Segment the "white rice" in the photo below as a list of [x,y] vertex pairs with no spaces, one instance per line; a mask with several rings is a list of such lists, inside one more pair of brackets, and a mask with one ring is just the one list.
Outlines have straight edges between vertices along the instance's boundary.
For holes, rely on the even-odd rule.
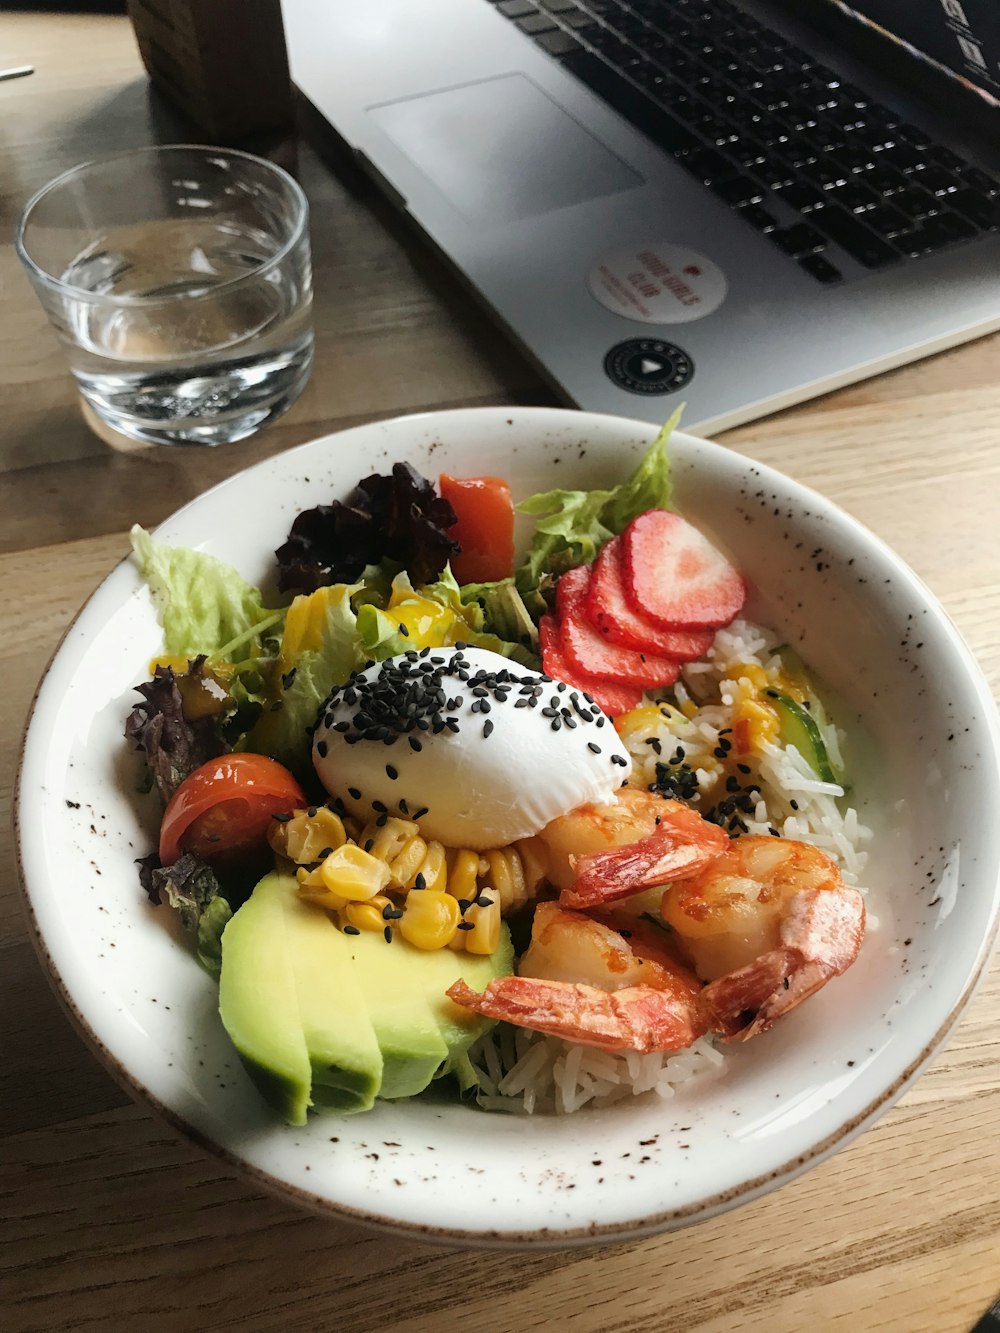
[[[740,825],[726,825],[717,808],[727,797],[723,778],[733,768],[717,756],[721,739],[729,735],[742,706],[758,696],[756,685],[738,669],[746,665],[755,676],[761,669],[778,685],[782,663],[777,651],[781,641],[771,631],[739,619],[718,633],[705,658],[687,665],[670,693],[678,708],[665,709],[642,731],[624,739],[634,763],[630,784],[647,787],[666,771],[690,769],[697,784],[690,803],[704,814],[716,810],[716,818],[735,833],[769,834],[772,830],[786,837],[815,844],[838,862],[845,883],[861,886],[871,832],[845,802],[844,787],[820,779],[796,747],[764,739],[751,754],[738,756],[752,769],[745,782],[760,788],[733,813]],[[602,1106],[646,1094],[670,1099],[676,1087],[716,1069],[725,1062],[712,1037],[703,1037],[681,1053],[611,1053],[501,1023],[471,1049],[470,1056],[478,1081],[477,1101],[485,1109],[525,1114],[536,1112],[566,1114],[587,1106]],[[834,771],[843,772],[842,736],[826,718],[820,706],[812,709]]]

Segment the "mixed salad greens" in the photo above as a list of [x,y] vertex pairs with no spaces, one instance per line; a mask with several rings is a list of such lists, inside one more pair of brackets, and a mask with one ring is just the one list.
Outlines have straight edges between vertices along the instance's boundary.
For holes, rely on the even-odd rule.
[[[351,673],[416,647],[459,643],[485,648],[528,666],[540,666],[538,624],[553,607],[556,579],[571,567],[587,563],[639,514],[671,505],[667,445],[680,413],[668,422],[623,484],[606,490],[552,490],[526,498],[517,509],[535,519],[534,534],[520,565],[510,568],[513,508],[505,528],[503,502],[477,512],[476,523],[463,523],[453,504],[407,464],[396,464],[389,475],[367,477],[347,499],[301,512],[277,555],[279,589],[295,594],[288,605],[272,607],[233,567],[204,552],[162,545],[138,526],[131,533],[136,562],[152,593],[163,629],[164,648],[126,723],[126,735],[145,759],[148,781],[167,808],[183,783],[205,763],[222,755],[273,756],[302,785],[298,795],[323,801],[310,760],[310,736],[322,703]],[[201,821],[202,836],[180,847],[165,823],[159,852],[140,861],[140,878],[152,902],[168,901],[195,939],[199,959],[212,974],[220,973],[222,931],[260,874],[258,826],[291,797],[280,782],[254,773],[251,808],[235,799],[237,788],[204,796],[204,805],[184,818]],[[479,544],[475,581],[459,582],[450,563],[469,553],[449,534],[459,527]],[[165,847],[179,854],[163,860]],[[484,523],[482,513],[502,516]]]

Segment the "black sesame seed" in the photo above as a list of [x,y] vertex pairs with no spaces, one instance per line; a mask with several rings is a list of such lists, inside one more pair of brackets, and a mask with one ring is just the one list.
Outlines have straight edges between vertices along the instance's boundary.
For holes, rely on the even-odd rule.
[[377,827],[382,828],[387,824],[388,818],[388,813],[383,813],[378,816],[375,822]]
[[484,724],[482,734],[484,739],[489,737],[492,733],[494,729],[494,724],[491,720],[487,720]]
[[418,872],[415,877],[414,880],[413,888],[417,890],[424,890],[426,887],[426,879],[422,872]]
[[316,743],[316,751],[320,758],[325,758],[328,750],[327,744],[325,741],[321,740]]
[[428,807],[421,807],[414,813],[413,818],[417,821],[428,813]]
[[460,921],[457,926],[457,930],[467,931],[475,928],[475,923],[468,921]]
[[317,814],[317,807],[314,805],[312,805],[307,808],[307,816],[310,818],[315,818]]
[[399,622],[399,633],[404,637],[409,637],[409,629],[405,623]]
[[381,800],[376,799],[371,802],[372,807],[377,813],[386,813],[388,808]]
[[368,838],[364,844],[363,849],[366,853],[370,853],[374,845],[374,838]]
[[358,935],[361,933],[359,928],[351,924],[348,924],[343,927],[344,933],[351,935]]
[[594,742],[588,742],[588,748],[592,753],[597,754],[601,754],[601,747]]
[[355,800],[361,800],[361,790],[355,787],[348,787],[348,794]]
[[386,773],[390,780],[396,780],[398,777],[398,771],[393,765],[386,765],[385,768]]
[[272,814],[272,818],[277,822],[282,823],[287,823],[292,819],[292,815],[289,813],[277,812]]
[[393,930],[390,925],[386,925],[383,930],[383,933],[386,943],[391,943],[393,939]]
[[489,898],[484,894],[479,894],[475,900],[475,905],[484,908],[486,908],[493,905],[494,899]]

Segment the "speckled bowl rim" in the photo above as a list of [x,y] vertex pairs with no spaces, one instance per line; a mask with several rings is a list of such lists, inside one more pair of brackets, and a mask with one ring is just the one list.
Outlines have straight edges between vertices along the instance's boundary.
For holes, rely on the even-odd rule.
[[[444,1246],[520,1249],[541,1246],[554,1249],[638,1239],[707,1220],[789,1182],[855,1139],[901,1097],[945,1044],[984,979],[1000,933],[1000,864],[995,869],[996,882],[991,920],[965,984],[942,1024],[898,1077],[860,1111],[825,1138],[780,1167],[684,1207],[668,1209],[636,1219],[566,1228],[546,1227],[517,1230],[471,1230],[414,1222],[351,1207],[300,1187],[257,1166],[209,1136],[157,1097],[109,1051],[69,992],[47,948],[35,913],[22,854],[21,807],[25,760],[38,701],[50,669],[89,603],[130,557],[125,557],[112,568],[65,628],[38,681],[27,714],[19,750],[13,804],[14,850],[21,903],[34,949],[60,1005],[88,1047],[119,1086],[138,1103],[147,1105],[164,1121],[207,1154],[221,1160],[277,1197],[324,1216]],[[859,521],[807,485],[795,481],[795,486],[864,536],[925,601],[940,610],[952,647],[985,706],[993,761],[1000,769],[1000,728],[995,701],[973,655],[935,595],[892,549]],[[419,425],[460,413],[503,420],[527,410],[533,417],[565,423],[566,419],[617,425],[624,431],[650,432],[648,422],[568,409],[514,406],[455,409],[408,414],[391,420]],[[273,462],[269,458],[236,473],[174,511],[168,522],[239,476]],[[357,427],[349,427],[297,445],[281,456],[285,459]],[[769,476],[791,480],[774,468],[747,457],[746,462],[765,482]],[[725,448],[678,430],[674,437],[700,447]],[[360,426],[386,424],[383,418]]]

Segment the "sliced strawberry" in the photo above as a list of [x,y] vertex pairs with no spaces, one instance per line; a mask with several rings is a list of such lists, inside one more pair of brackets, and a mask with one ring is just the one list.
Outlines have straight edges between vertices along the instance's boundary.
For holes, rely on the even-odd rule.
[[604,713],[612,717],[625,713],[638,706],[642,698],[642,691],[636,688],[587,675],[573,669],[567,661],[563,651],[559,624],[553,615],[545,614],[538,625],[544,672],[555,680],[560,680],[590,696]]
[[746,589],[741,575],[699,530],[670,510],[649,510],[633,519],[623,534],[626,592],[633,607],[649,619],[667,628],[716,628],[728,624],[742,608]]
[[654,623],[638,612],[629,602],[625,586],[624,551],[621,537],[615,537],[603,547],[592,567],[587,608],[591,622],[607,640],[624,647],[685,661],[698,659],[706,653],[714,637],[714,630],[668,630]]
[[556,589],[562,647],[570,666],[591,675],[648,688],[656,688],[672,684],[680,674],[680,662],[676,659],[642,653],[609,642],[591,623],[587,610],[590,579],[590,568],[586,566],[579,566],[568,571],[559,578]]

